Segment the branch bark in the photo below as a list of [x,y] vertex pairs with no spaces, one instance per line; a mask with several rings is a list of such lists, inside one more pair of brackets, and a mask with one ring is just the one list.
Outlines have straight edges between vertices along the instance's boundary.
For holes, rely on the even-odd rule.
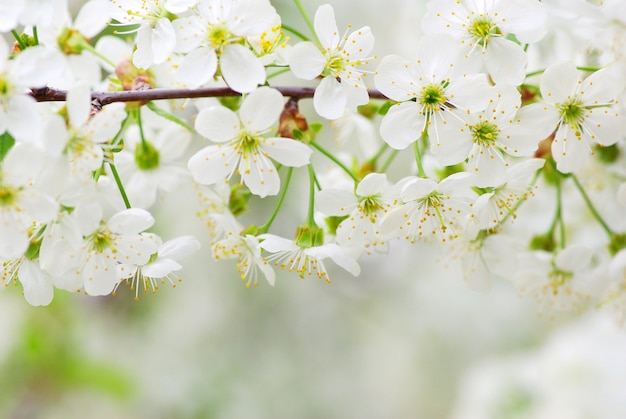
[[[187,89],[154,89],[127,91],[107,92],[96,91],[92,92],[92,100],[98,105],[103,106],[117,102],[132,102],[136,101],[147,102],[154,100],[181,99],[211,97],[219,97],[240,96],[241,94],[227,87],[211,87],[209,88]],[[54,101],[65,101],[67,96],[67,91],[56,89],[49,87],[31,89],[31,96],[39,102]],[[307,87],[273,86],[273,88],[281,92],[284,96],[292,98],[296,100],[307,98],[312,98],[315,91],[314,87]],[[373,89],[368,92],[371,99],[387,99],[380,91]]]

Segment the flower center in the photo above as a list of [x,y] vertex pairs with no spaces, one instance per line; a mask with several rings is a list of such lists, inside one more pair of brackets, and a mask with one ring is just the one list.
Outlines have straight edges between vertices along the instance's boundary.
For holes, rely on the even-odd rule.
[[239,151],[240,154],[246,155],[257,152],[258,146],[259,146],[261,137],[256,136],[246,133],[244,133],[236,142],[235,148]]
[[499,131],[498,127],[494,124],[490,123],[486,121],[482,121],[477,124],[469,128],[472,134],[472,141],[476,144],[483,147],[489,147],[493,145],[496,141]]
[[432,83],[427,85],[423,86],[419,97],[418,98],[419,103],[422,105],[423,113],[425,115],[431,114],[442,109],[447,99],[444,93],[444,89],[442,85]]
[[548,278],[549,280],[547,286],[550,293],[555,296],[559,294],[559,289],[565,285],[573,276],[572,272],[563,271],[559,269],[554,269],[549,273]]
[[328,58],[326,66],[322,72],[322,76],[325,77],[331,75],[336,77],[345,68],[347,63],[345,59],[341,55],[333,54],[331,53]]
[[489,41],[491,37],[499,35],[500,31],[497,26],[493,22],[490,17],[486,16],[479,16],[470,22],[468,29],[470,35],[482,48],[486,48]]
[[0,207],[6,207],[14,205],[19,191],[15,188],[4,184],[0,184]]
[[377,196],[369,196],[361,199],[359,206],[359,211],[364,214],[369,218],[372,223],[375,223],[377,217],[377,213],[382,207],[379,201]]
[[210,26],[208,31],[207,38],[210,44],[218,54],[221,53],[226,46],[236,41],[237,37],[232,34],[229,30],[227,26],[223,24],[215,24]]
[[581,100],[577,98],[573,98],[565,102],[557,104],[557,108],[560,114],[560,120],[564,123],[570,125],[572,128],[579,129],[581,124],[584,119],[584,115],[585,109],[583,105]]
[[113,235],[106,226],[100,226],[96,231],[86,238],[86,240],[89,244],[92,250],[101,253],[105,250],[113,246]]

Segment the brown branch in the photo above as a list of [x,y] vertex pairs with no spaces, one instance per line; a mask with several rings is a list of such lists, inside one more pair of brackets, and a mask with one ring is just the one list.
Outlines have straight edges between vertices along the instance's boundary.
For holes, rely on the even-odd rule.
[[[100,106],[104,106],[116,102],[130,102],[137,101],[146,102],[154,100],[177,99],[239,96],[239,93],[227,87],[212,87],[210,88],[186,89],[156,89],[110,92],[91,92],[92,100]],[[65,101],[67,96],[67,91],[47,87],[41,88],[31,89],[31,96],[40,102],[53,101]],[[283,95],[297,100],[307,98],[312,98],[315,91],[313,87],[284,87],[279,86],[274,88],[282,93]],[[372,89],[368,92],[371,99],[387,99],[380,91]]]

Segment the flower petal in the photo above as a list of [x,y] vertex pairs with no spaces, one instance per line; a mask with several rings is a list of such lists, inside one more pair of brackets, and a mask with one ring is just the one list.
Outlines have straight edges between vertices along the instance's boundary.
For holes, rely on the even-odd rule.
[[231,110],[220,106],[215,106],[204,109],[200,111],[196,118],[195,125],[195,129],[203,136],[213,142],[222,143],[232,140],[238,137],[240,133],[240,121],[238,116]]
[[241,122],[250,134],[257,134],[267,130],[273,124],[278,120],[284,106],[284,102],[282,94],[277,90],[267,87],[260,87],[248,95],[241,106],[239,111],[239,115]]
[[241,93],[249,93],[256,89],[258,85],[262,84],[266,81],[265,69],[260,60],[255,56],[253,52],[241,45],[237,44],[230,44],[225,48],[220,60],[220,65],[223,77],[227,84],[234,90]]
[[333,120],[342,117],[345,111],[347,102],[347,97],[342,87],[342,84],[332,76],[324,77],[316,89],[314,95],[314,107],[316,112],[321,116],[330,120]]

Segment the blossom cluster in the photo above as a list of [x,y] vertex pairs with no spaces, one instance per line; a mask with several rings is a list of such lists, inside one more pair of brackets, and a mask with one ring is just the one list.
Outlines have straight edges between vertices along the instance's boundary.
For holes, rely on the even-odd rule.
[[[626,82],[626,44],[615,1],[599,5],[581,0],[572,5],[591,20],[585,25],[566,25],[560,0],[432,0],[428,2],[420,40],[413,56],[375,56],[375,37],[369,27],[339,29],[332,5],[321,5],[311,19],[297,0],[310,34],[285,24],[269,0],[88,0],[73,20],[64,0],[5,4],[0,21],[0,30],[14,37],[13,45],[0,38],[0,259],[3,285],[21,284],[27,302],[44,306],[52,301],[54,288],[106,296],[127,282],[135,292],[157,290],[160,282],[176,282],[181,259],[200,249],[200,237],[182,236],[165,241],[151,229],[155,221],[152,212],[163,196],[192,183],[200,198],[198,216],[205,222],[214,260],[235,259],[238,274],[249,287],[263,280],[274,286],[277,268],[330,281],[329,260],[356,277],[360,272],[359,260],[372,252],[387,253],[393,241],[428,242],[440,248],[443,261],[459,263],[469,288],[487,292],[494,276],[510,279],[520,290],[536,296],[543,309],[579,309],[593,303],[610,307],[622,318],[626,313],[626,224],[626,167],[624,159],[626,112],[622,104]],[[294,195],[296,170],[309,177],[306,209],[289,238],[276,233],[275,220],[285,217],[285,199]],[[249,221],[255,216],[253,195],[275,206],[267,220]],[[552,37],[593,40],[581,50],[566,51]],[[275,82],[285,72],[307,83],[306,87],[284,87]],[[179,92],[169,100],[141,99],[144,92]],[[311,96],[314,113],[302,114],[298,103]],[[610,27],[611,42],[599,42]],[[415,163],[400,164],[404,153]]]

